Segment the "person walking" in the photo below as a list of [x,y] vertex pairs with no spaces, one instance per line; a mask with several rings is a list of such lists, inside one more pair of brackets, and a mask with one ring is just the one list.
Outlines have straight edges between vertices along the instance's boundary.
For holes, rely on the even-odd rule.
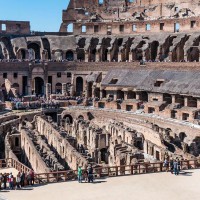
[[174,166],[174,174],[177,175],[178,175],[178,163],[175,159],[173,164]]
[[93,182],[93,168],[91,164],[88,170],[88,180],[89,184],[91,182]]
[[35,178],[35,174],[33,170],[32,169],[30,173],[31,179],[31,185],[34,185]]
[[14,178],[12,174],[11,173],[10,180],[10,189],[12,189],[13,191],[14,187]]
[[166,172],[168,172],[169,166],[168,160],[166,158],[164,161],[164,165]]
[[3,179],[3,175],[4,174],[0,173],[0,191],[2,189],[1,187],[2,185]]
[[82,183],[82,169],[80,165],[78,168],[78,182],[81,183]]
[[174,166],[173,159],[171,159],[170,162],[170,168],[171,174],[173,174]]
[[20,185],[21,181],[21,176],[20,171],[17,175],[16,180],[16,189],[20,189],[21,187],[21,183]]
[[87,167],[84,171],[84,177],[85,183],[88,182],[88,174]]
[[3,178],[3,185],[4,191],[7,187],[7,175],[8,174],[4,173]]
[[21,177],[21,182],[20,183],[21,187],[24,187],[25,183],[24,185],[25,179],[25,173],[23,172],[22,171],[21,175],[20,179]]

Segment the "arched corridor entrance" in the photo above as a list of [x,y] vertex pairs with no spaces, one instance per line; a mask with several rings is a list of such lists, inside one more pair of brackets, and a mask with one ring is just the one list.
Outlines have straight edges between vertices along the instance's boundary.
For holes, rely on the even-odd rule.
[[76,94],[77,96],[81,96],[83,92],[83,78],[81,77],[77,77],[76,82]]
[[38,77],[34,78],[34,91],[36,95],[43,95],[44,93],[44,81],[41,77]]

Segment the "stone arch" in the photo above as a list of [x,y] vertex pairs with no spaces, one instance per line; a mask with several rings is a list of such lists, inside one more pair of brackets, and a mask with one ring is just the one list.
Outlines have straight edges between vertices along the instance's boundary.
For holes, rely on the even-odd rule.
[[77,77],[76,80],[76,94],[77,96],[81,96],[83,92],[83,78],[81,77]]
[[74,25],[71,21],[71,23],[68,23],[66,28],[66,32],[71,33],[73,33],[74,29]]
[[180,132],[179,135],[179,139],[183,142],[185,138],[186,137],[188,136],[184,133],[186,132]]
[[89,59],[90,63],[92,61],[96,61],[96,55],[97,51],[96,48],[99,42],[99,39],[97,38],[92,38],[90,44],[90,51],[89,49],[90,53]]
[[83,61],[85,60],[85,52],[84,48],[85,46],[86,38],[81,38],[78,42],[77,57],[78,60]]
[[127,95],[127,99],[136,99],[136,93],[132,91],[128,91]]
[[7,37],[2,37],[0,39],[0,43],[1,49],[0,51],[2,51],[2,54],[0,54],[1,57],[3,54],[3,59],[15,59],[16,57],[14,54],[12,45],[10,39]]
[[64,118],[66,122],[72,124],[73,122],[73,118],[70,114],[66,114],[65,116],[64,114],[63,120]]
[[29,54],[29,59],[31,60],[35,59],[39,59],[40,61],[41,58],[40,45],[34,42],[32,42],[28,44]]
[[42,42],[44,50],[48,51],[47,52],[47,55],[48,59],[51,59],[51,53],[49,40],[46,38],[42,38]]
[[149,56],[151,56],[151,60],[154,61],[156,60],[158,53],[159,42],[157,41],[153,41],[150,46],[151,52],[150,51],[151,55]]
[[74,59],[74,54],[72,50],[68,50],[66,53],[66,59],[69,61],[73,61]]
[[55,92],[58,93],[62,93],[62,84],[60,83],[56,83],[55,88]]
[[63,58],[63,51],[59,49],[57,49],[56,51],[55,49],[54,55],[54,59],[57,60],[62,60]]
[[44,80],[40,77],[35,77],[34,80],[34,91],[36,95],[43,95],[44,93]]
[[103,61],[107,61],[108,59],[108,47],[110,47],[111,43],[110,45],[111,39],[112,38],[104,38],[102,42],[102,46],[101,59],[99,60]]
[[189,51],[188,49],[188,54],[187,58],[189,62],[195,62],[193,61],[199,62],[199,58],[200,54],[199,47],[190,47]]
[[84,120],[84,116],[83,115],[79,115],[78,118],[80,120]]

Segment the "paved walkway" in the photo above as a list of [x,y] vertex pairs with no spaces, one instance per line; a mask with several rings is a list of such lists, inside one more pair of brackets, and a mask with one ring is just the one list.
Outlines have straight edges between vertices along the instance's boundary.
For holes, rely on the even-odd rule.
[[76,182],[70,182],[51,184],[35,187],[34,188],[28,187],[23,190],[4,192],[0,193],[3,197],[9,200],[61,200],[65,199],[72,200],[131,200],[135,199],[146,200],[189,200],[187,199],[196,200],[200,200],[200,170],[192,170],[178,176],[172,175],[170,173],[166,173],[148,174],[131,176],[121,177],[117,177],[99,180],[96,180],[95,184],[84,183],[80,184]]

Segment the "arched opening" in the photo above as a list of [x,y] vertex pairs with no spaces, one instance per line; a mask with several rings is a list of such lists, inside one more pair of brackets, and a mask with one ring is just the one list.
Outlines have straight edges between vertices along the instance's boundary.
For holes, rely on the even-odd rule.
[[163,101],[165,101],[169,104],[173,103],[172,102],[172,96],[170,94],[164,93],[163,96]]
[[101,154],[101,161],[106,162],[104,163],[108,163],[108,159],[107,150],[108,149],[104,148],[100,150]]
[[185,138],[186,137],[187,137],[185,133],[186,132],[180,132],[179,135],[180,140],[183,142]]
[[151,60],[154,61],[155,61],[158,53],[159,42],[157,41],[155,41],[151,43]]
[[64,116],[63,119],[65,119],[65,122],[71,124],[73,123],[73,119],[71,115],[68,114]]
[[119,90],[117,92],[117,99],[123,99],[124,101],[124,92]]
[[76,94],[77,96],[81,96],[83,92],[83,78],[81,77],[77,77],[76,82]]
[[56,83],[55,87],[55,91],[58,95],[58,93],[62,93],[62,84],[60,83]]
[[92,90],[93,82],[89,82],[88,85],[88,97],[92,97]]
[[26,59],[26,51],[23,49],[22,48],[19,52],[19,59]]
[[19,138],[17,137],[15,137],[15,147],[19,147]]
[[67,32],[69,33],[73,33],[74,26],[73,23],[69,23],[67,26]]
[[29,51],[28,50],[29,54],[29,60],[38,59],[40,60],[41,59],[40,50],[40,46],[36,43],[31,43],[27,45],[29,46],[28,47]]
[[47,51],[47,59],[51,59],[51,55],[50,44],[47,38],[42,38],[42,41],[44,49]]
[[14,88],[15,89],[17,94],[19,94],[19,84],[18,83],[14,83],[12,86],[12,88]]
[[44,80],[40,77],[36,77],[34,80],[34,91],[36,95],[43,95],[44,93]]
[[132,91],[128,91],[127,95],[127,99],[136,99],[136,93]]
[[85,43],[86,39],[85,38],[81,38],[78,43],[79,48],[77,50],[77,59],[81,61],[84,61],[85,59],[85,49],[84,51]]
[[84,119],[83,115],[79,115],[78,118],[80,120],[84,120]]
[[73,61],[74,59],[74,53],[70,50],[66,52],[66,59],[69,61]]

